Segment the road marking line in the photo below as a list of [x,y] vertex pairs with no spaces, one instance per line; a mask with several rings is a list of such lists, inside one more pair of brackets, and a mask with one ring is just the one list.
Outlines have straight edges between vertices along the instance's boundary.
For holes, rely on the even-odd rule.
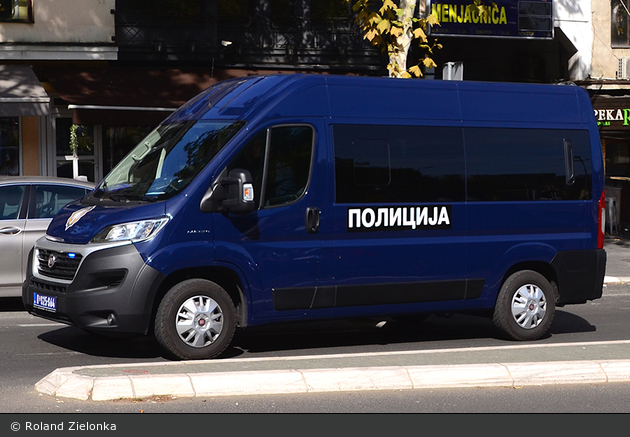
[[91,368],[132,367],[140,365],[150,367],[155,366],[213,364],[220,366],[221,364],[230,363],[258,362],[269,361],[289,361],[312,360],[385,356],[401,355],[424,354],[439,354],[463,352],[470,352],[500,350],[508,350],[542,348],[546,348],[569,347],[630,344],[630,340],[612,340],[606,341],[563,343],[547,344],[475,347],[444,349],[403,351],[375,352],[318,355],[293,356],[283,357],[265,357],[243,358],[199,360],[167,362],[132,363],[114,364],[94,365],[84,366]]
[[[542,344],[512,345],[504,346],[469,347],[460,348],[425,350],[401,351],[377,352],[373,352],[346,354],[312,355],[308,356],[272,357],[233,359],[219,360],[222,362],[230,361],[235,362],[241,362],[244,360],[258,361],[273,360],[295,360],[320,359],[361,357],[399,355],[424,354],[433,354],[463,352],[489,351],[496,350],[511,350],[522,349],[545,348],[588,346],[610,345],[621,344],[630,344],[630,340],[610,340],[608,341],[581,342]],[[217,360],[212,361],[217,363]]]

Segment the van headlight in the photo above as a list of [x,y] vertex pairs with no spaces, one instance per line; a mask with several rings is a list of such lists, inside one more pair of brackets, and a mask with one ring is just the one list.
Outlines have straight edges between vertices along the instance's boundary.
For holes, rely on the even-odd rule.
[[129,240],[133,242],[141,242],[153,238],[166,224],[169,220],[168,216],[160,219],[145,220],[108,226],[101,231],[90,241],[94,243],[122,241]]

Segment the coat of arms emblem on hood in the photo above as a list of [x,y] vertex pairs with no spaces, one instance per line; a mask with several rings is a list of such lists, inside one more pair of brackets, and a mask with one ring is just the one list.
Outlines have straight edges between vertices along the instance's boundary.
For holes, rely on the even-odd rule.
[[79,221],[82,217],[96,207],[94,206],[90,206],[92,207],[88,207],[78,210],[71,214],[67,221],[65,226],[65,230],[67,230]]

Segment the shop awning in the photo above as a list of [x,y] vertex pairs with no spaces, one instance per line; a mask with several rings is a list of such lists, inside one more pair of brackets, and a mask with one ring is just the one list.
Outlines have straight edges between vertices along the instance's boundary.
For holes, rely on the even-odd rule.
[[171,113],[188,100],[218,80],[212,77],[210,71],[202,70],[122,68],[104,68],[82,69],[60,68],[43,68],[42,73],[43,78],[51,83],[54,89],[73,111],[73,119],[75,124],[118,126],[141,125],[157,125]]
[[0,65],[0,117],[31,116],[43,116],[49,114],[49,105],[50,99],[40,82],[30,67],[26,65]]

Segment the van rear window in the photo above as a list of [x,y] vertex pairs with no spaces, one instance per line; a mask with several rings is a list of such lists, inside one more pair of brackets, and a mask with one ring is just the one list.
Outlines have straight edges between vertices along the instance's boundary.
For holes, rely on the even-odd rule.
[[[464,128],[464,134],[466,149],[468,201],[586,200],[592,197],[591,179],[592,165],[588,132],[583,131],[534,129],[508,129]],[[567,183],[564,142],[569,142],[572,146],[574,181]]]
[[472,128],[429,126],[335,125],[333,129],[335,157],[335,190],[337,203],[409,203],[432,202],[493,201],[585,200],[592,197],[591,175],[592,171],[589,134],[582,130],[525,129],[509,128]]

